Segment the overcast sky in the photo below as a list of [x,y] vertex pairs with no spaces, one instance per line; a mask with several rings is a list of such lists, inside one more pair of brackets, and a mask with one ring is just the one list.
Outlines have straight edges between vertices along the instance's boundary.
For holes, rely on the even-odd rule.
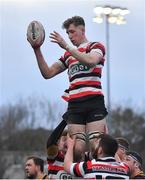
[[[49,35],[53,30],[60,32],[66,39],[69,42],[64,30],[61,27],[63,21],[75,15],[80,15],[86,20],[86,35],[90,41],[99,41],[105,44],[106,43],[105,36],[105,23],[99,24],[94,23],[92,19],[95,15],[93,11],[94,6],[105,5],[118,6],[127,8],[132,12],[126,16],[127,24],[125,25],[110,25],[110,57],[111,93],[111,101],[112,105],[120,104],[123,105],[129,105],[145,109],[145,50],[145,1],[143,0],[82,0],[0,0],[0,69],[0,105],[15,102],[19,98],[25,98],[29,96],[43,96],[49,101],[64,102],[61,98],[62,93],[68,86],[68,78],[66,72],[65,72],[50,80],[44,80],[39,71],[33,51],[26,39],[26,33],[28,24],[33,20],[38,20],[43,24],[46,32],[46,38],[42,47],[42,51],[47,62],[50,65],[56,61],[64,52],[59,46],[50,42]],[[102,81],[103,89],[106,98],[107,85],[106,84],[106,64],[105,64]]]

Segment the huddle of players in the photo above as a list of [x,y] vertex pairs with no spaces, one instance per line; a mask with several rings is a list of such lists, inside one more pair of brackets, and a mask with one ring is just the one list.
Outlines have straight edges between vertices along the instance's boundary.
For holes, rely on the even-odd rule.
[[[127,140],[123,138],[114,138],[107,134],[100,134],[96,139],[96,144],[97,146],[93,154],[86,152],[83,159],[79,162],[74,162],[73,157],[74,152],[73,151],[74,146],[75,142],[75,138],[72,139],[68,134],[67,130],[64,130],[66,124],[63,120],[54,130],[47,140],[47,153],[48,171],[48,175],[43,173],[42,162],[36,157],[29,157],[26,162],[25,169],[27,178],[38,179],[73,179],[77,178],[98,179],[140,179],[145,179],[145,175],[142,169],[142,158],[138,153],[133,151],[129,151],[129,144]],[[32,171],[29,166],[32,162],[33,160],[37,169]],[[42,171],[41,173],[36,173],[38,169]]]

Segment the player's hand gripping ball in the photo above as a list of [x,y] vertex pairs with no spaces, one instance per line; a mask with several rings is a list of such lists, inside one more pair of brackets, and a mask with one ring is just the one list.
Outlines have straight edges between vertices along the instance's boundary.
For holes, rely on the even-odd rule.
[[43,26],[40,22],[36,21],[32,21],[29,25],[27,31],[27,39],[33,48],[35,48],[40,47],[43,43],[45,39],[45,31]]

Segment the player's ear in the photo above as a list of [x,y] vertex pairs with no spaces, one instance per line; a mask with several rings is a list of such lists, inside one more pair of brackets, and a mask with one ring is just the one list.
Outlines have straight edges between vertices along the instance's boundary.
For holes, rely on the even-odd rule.
[[134,165],[137,169],[139,166],[139,165],[136,161]]
[[98,150],[98,154],[103,154],[103,150],[101,146],[99,146]]
[[85,32],[85,27],[81,25],[77,27],[81,30],[81,31],[84,36]]
[[82,30],[83,36],[85,33],[85,28],[86,27],[82,26]]

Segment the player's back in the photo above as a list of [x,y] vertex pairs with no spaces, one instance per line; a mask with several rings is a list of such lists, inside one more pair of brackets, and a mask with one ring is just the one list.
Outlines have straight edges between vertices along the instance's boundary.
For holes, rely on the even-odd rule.
[[129,179],[129,167],[124,163],[116,162],[114,158],[110,157],[109,158],[107,157],[108,158],[103,158],[96,160],[88,161],[87,168],[85,173],[86,173],[84,177],[87,178],[91,177],[91,179],[94,175],[94,178],[99,179]]
[[[90,161],[84,162],[79,163],[79,165],[74,165],[73,170],[74,174],[75,174],[80,177],[80,176],[87,179],[122,179],[129,179],[130,172],[129,171],[129,167],[124,163],[120,162],[116,162],[116,160],[112,157],[104,157],[106,158],[101,158],[96,160],[94,159]],[[79,171],[79,175],[78,173]]]

